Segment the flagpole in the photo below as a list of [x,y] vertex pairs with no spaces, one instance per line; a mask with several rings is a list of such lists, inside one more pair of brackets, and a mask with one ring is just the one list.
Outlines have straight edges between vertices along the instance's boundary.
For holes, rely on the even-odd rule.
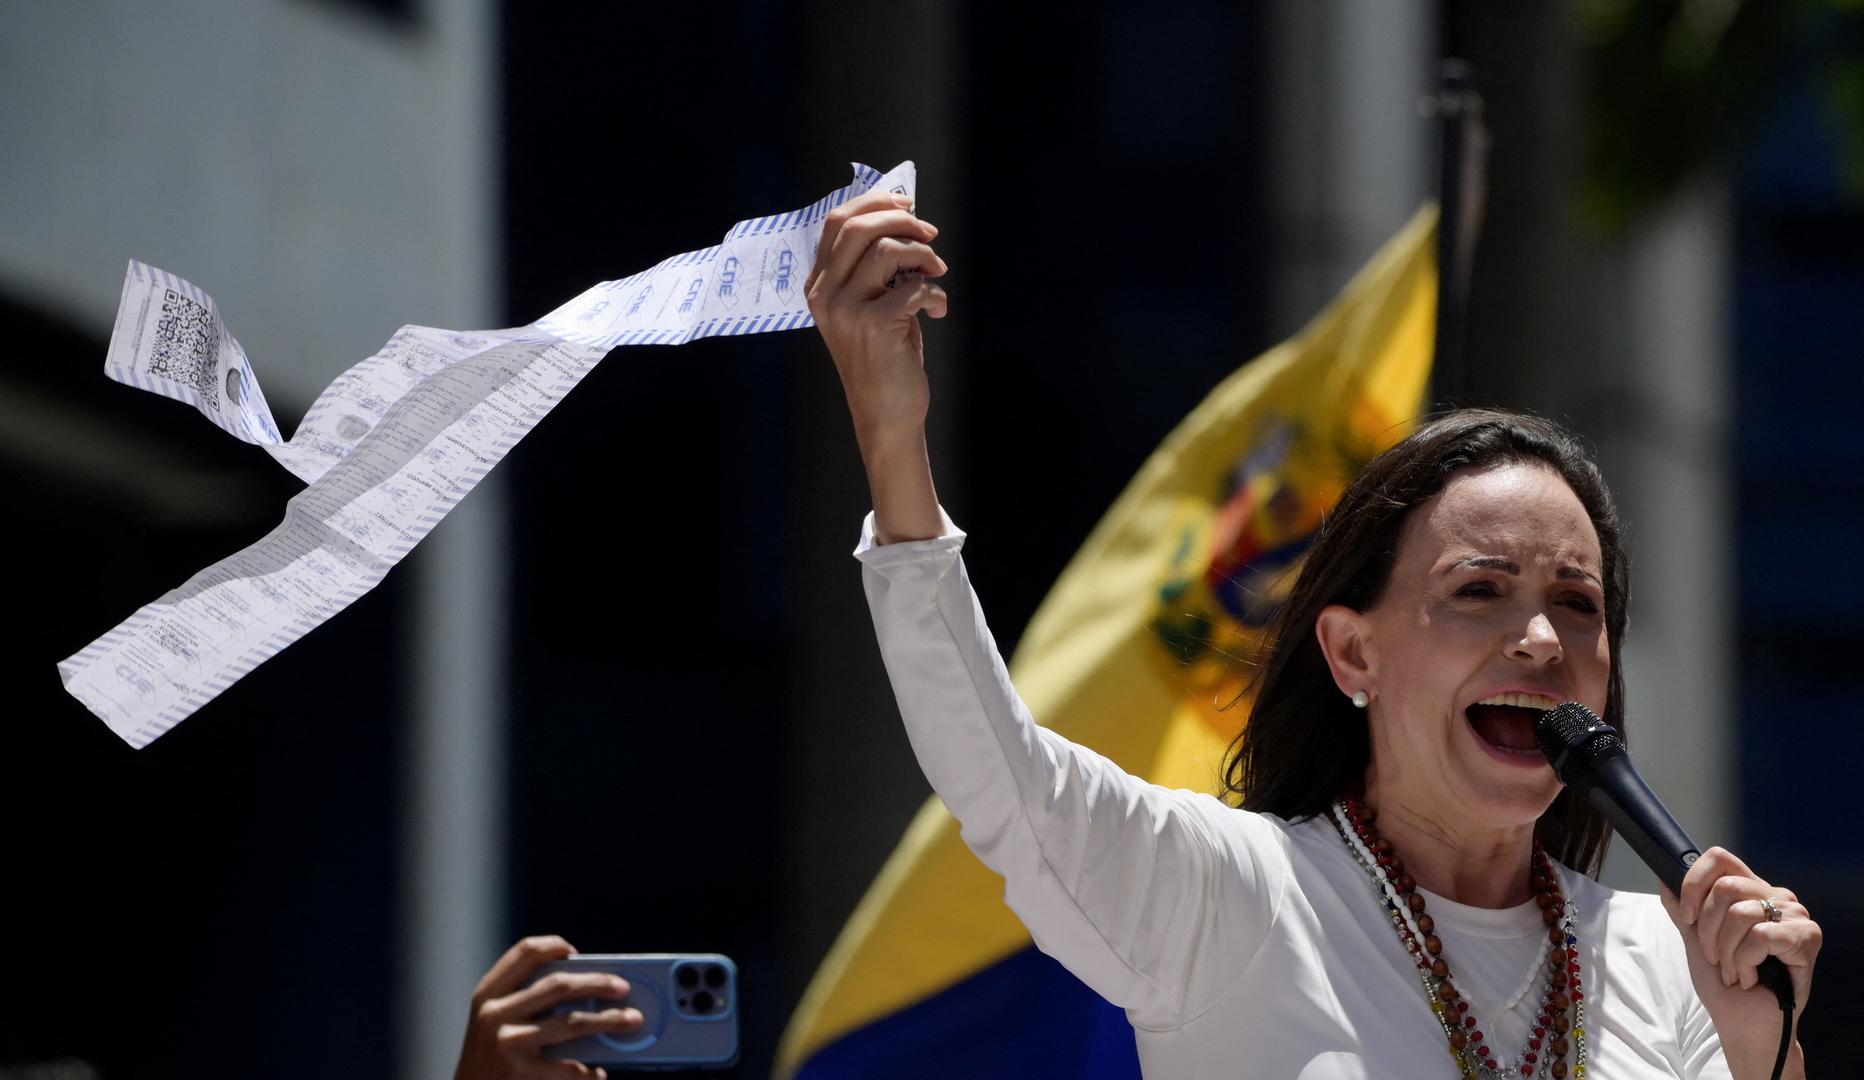
[[1465,349],[1466,312],[1471,261],[1479,228],[1485,183],[1486,133],[1481,120],[1481,99],[1472,88],[1473,67],[1462,59],[1448,58],[1441,63],[1438,95],[1426,101],[1427,109],[1441,124],[1438,186],[1440,211],[1437,250],[1439,272],[1438,313],[1434,347],[1432,398],[1439,408],[1465,403],[1468,391]]

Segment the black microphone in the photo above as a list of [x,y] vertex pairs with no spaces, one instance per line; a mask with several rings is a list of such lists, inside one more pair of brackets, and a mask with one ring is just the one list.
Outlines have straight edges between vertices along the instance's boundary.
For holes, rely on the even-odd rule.
[[[1535,723],[1539,746],[1561,781],[1598,810],[1675,895],[1680,896],[1683,878],[1701,851],[1635,769],[1617,731],[1581,704],[1569,701],[1543,714]],[[1793,1009],[1793,992],[1789,975],[1778,957],[1768,956],[1758,967],[1759,980],[1776,994],[1784,1010]]]
[[1539,747],[1561,780],[1601,812],[1673,894],[1680,895],[1683,878],[1701,852],[1633,766],[1624,743],[1615,729],[1578,702],[1568,702],[1542,714],[1535,724]]

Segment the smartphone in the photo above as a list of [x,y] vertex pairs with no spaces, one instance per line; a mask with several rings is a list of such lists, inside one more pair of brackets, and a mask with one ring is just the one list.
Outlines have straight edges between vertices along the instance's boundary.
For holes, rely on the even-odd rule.
[[719,954],[687,953],[679,954],[582,954],[542,966],[536,979],[556,971],[612,973],[626,979],[632,988],[624,1003],[606,999],[580,999],[560,1004],[552,1012],[599,1011],[625,1003],[643,1014],[643,1025],[632,1033],[598,1033],[545,1048],[546,1057],[612,1068],[651,1070],[725,1068],[735,1064],[739,1056],[737,968],[729,958]]

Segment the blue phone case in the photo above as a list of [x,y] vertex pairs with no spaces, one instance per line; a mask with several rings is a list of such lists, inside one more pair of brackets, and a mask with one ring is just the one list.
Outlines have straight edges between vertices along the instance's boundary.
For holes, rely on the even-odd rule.
[[[544,965],[535,978],[557,971],[614,973],[627,980],[632,988],[625,1004],[641,1011],[644,1022],[636,1032],[625,1034],[596,1034],[545,1048],[547,1057],[615,1068],[657,1070],[730,1067],[738,1059],[738,978],[735,964],[723,954],[586,954]],[[552,1012],[598,1011],[618,1005],[612,1000],[583,999],[559,1005]]]

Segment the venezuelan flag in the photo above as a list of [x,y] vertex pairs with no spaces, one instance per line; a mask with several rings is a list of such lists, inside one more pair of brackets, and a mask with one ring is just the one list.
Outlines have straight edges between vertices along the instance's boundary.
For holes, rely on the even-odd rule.
[[[1215,791],[1225,750],[1246,714],[1245,683],[1262,626],[1318,524],[1362,465],[1410,431],[1425,399],[1436,318],[1435,208],[1428,204],[1359,272],[1336,300],[1297,335],[1231,374],[1167,437],[1090,535],[1031,621],[1010,666],[1015,684],[1041,722],[1161,785]],[[1003,881],[965,849],[955,822],[935,798],[924,806],[848,923],[805,995],[779,1049],[777,1076],[802,1080],[933,1077],[1133,1078],[1140,1072],[1126,1017],[1037,950],[1003,899]]]

